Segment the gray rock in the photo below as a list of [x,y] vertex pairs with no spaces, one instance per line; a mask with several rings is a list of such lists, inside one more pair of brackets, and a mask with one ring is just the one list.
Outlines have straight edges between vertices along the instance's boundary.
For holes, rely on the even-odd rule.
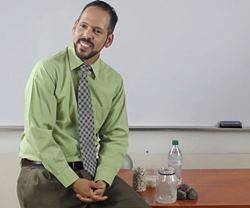
[[177,200],[183,200],[187,199],[187,194],[183,191],[179,189],[177,191]]
[[196,190],[192,188],[191,189],[187,195],[187,198],[192,200],[196,200],[198,198],[198,194]]
[[183,184],[178,188],[177,193],[177,199],[183,200],[185,199],[189,199],[194,200],[198,198],[198,194],[196,190],[187,184]]
[[192,187],[187,184],[183,184],[178,188],[181,190],[187,193],[188,191],[189,193],[189,191],[191,188]]

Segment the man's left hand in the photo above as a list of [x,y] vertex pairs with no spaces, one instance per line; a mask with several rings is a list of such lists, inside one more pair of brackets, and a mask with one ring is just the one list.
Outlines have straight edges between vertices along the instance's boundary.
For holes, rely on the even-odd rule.
[[[95,195],[91,198],[89,202],[100,201],[106,200],[109,197],[105,196],[104,197],[104,193],[106,189],[107,185],[103,180],[100,180],[95,183],[98,185],[98,188],[94,190],[93,194]],[[79,194],[75,195],[82,201],[86,201],[84,200],[86,199]]]
[[106,189],[107,185],[103,180],[100,180],[96,182],[99,186],[100,187],[102,188],[100,188],[95,190],[94,193],[94,194],[99,196],[103,196]]

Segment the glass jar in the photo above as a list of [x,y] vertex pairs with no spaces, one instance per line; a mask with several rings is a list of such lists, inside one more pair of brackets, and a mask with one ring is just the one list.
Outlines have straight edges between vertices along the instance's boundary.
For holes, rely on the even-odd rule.
[[168,168],[162,168],[158,170],[158,173],[156,183],[156,201],[160,203],[173,203],[176,201],[177,197],[177,183],[178,181],[175,175],[175,171],[174,168],[170,167]]

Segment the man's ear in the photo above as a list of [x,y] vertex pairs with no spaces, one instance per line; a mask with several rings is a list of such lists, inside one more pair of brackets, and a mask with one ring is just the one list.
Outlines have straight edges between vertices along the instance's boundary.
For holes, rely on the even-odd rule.
[[72,28],[72,33],[74,33],[76,29],[77,25],[79,21],[78,18],[74,23],[73,27]]
[[112,43],[114,38],[114,34],[113,33],[109,35],[108,36],[105,44],[105,48],[106,48],[110,47]]

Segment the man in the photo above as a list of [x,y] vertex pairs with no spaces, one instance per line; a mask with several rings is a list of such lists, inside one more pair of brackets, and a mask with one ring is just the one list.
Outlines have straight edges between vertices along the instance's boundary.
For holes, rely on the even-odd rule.
[[129,186],[116,175],[122,165],[127,148],[128,128],[123,84],[121,76],[99,58],[101,50],[111,45],[114,37],[113,33],[117,20],[117,16],[113,8],[108,4],[102,1],[95,1],[87,4],[74,24],[72,32],[73,36],[73,44],[54,56],[39,61],[34,68],[28,81],[25,93],[25,128],[20,145],[21,169],[17,185],[17,192],[19,201],[22,208],[67,208],[86,207],[93,208],[97,207],[132,208],[149,207]]

